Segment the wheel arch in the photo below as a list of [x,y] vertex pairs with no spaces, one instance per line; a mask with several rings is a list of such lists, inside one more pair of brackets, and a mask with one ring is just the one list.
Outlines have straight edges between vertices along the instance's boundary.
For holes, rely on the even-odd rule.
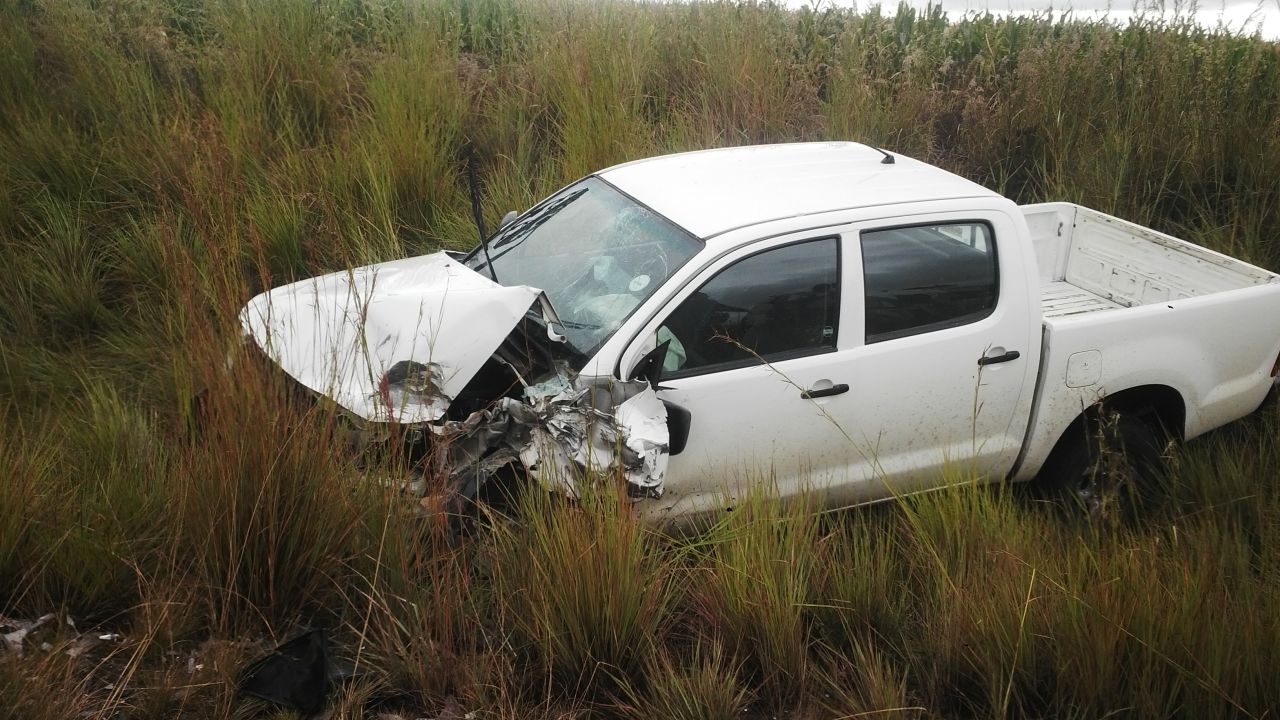
[[1168,385],[1153,384],[1134,387],[1105,397],[1085,411],[1096,419],[1101,412],[1108,410],[1133,415],[1152,425],[1154,429],[1170,439],[1181,441],[1184,437],[1186,425],[1186,403],[1180,392]]
[[1184,437],[1186,425],[1186,403],[1181,393],[1168,385],[1150,384],[1130,388],[1104,396],[1092,405],[1084,409],[1064,430],[1056,440],[1041,469],[1051,466],[1063,450],[1101,419],[1105,412],[1115,412],[1139,418],[1165,439],[1180,442]]

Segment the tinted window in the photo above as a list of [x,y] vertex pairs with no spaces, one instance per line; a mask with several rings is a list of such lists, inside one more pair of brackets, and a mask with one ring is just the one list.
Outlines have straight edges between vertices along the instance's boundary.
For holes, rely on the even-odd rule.
[[994,309],[998,295],[996,252],[990,227],[983,223],[952,224],[908,227],[865,232],[861,236],[866,298],[866,342],[871,343],[965,324],[985,317]]
[[737,367],[758,363],[760,358],[776,360],[835,349],[839,300],[839,264],[837,238],[828,238],[776,248],[747,257],[721,271],[681,304],[667,319],[658,333],[658,342],[670,342],[664,366],[667,376],[693,374],[695,370]]

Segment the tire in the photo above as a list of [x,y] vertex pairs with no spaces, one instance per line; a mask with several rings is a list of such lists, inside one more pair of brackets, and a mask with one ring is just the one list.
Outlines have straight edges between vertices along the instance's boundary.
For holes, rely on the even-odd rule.
[[1167,440],[1165,433],[1138,416],[1114,411],[1105,410],[1087,417],[1081,425],[1073,428],[1051,455],[1037,481],[1041,496],[1071,513],[1080,515],[1095,523],[1104,523],[1117,520],[1131,521],[1157,504],[1163,493],[1165,470],[1164,451]]

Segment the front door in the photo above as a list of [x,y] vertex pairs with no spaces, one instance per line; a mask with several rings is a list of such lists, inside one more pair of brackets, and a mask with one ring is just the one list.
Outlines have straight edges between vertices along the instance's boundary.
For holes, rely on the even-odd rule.
[[685,450],[671,457],[663,500],[648,506],[648,512],[685,511],[733,504],[747,486],[770,485],[786,496],[802,489],[842,483],[850,465],[850,445],[832,410],[849,400],[848,348],[842,343],[842,244],[848,240],[838,236],[798,237],[764,242],[732,253],[711,265],[668,306],[673,308],[655,320],[648,332],[648,345],[667,343],[659,397],[688,412],[691,421]]

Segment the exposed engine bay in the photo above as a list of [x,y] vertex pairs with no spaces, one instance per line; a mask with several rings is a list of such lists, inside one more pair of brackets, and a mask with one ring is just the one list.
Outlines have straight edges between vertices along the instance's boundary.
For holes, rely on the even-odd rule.
[[277,288],[253,298],[240,315],[245,334],[272,362],[309,391],[334,401],[362,425],[412,427],[447,458],[453,493],[470,498],[503,467],[517,466],[548,488],[576,497],[579,484],[592,475],[624,476],[630,498],[660,497],[668,456],[666,409],[647,381],[584,377],[572,369],[584,359],[564,342],[563,327],[543,292],[527,286],[505,287],[475,272],[443,252],[326,275]]

